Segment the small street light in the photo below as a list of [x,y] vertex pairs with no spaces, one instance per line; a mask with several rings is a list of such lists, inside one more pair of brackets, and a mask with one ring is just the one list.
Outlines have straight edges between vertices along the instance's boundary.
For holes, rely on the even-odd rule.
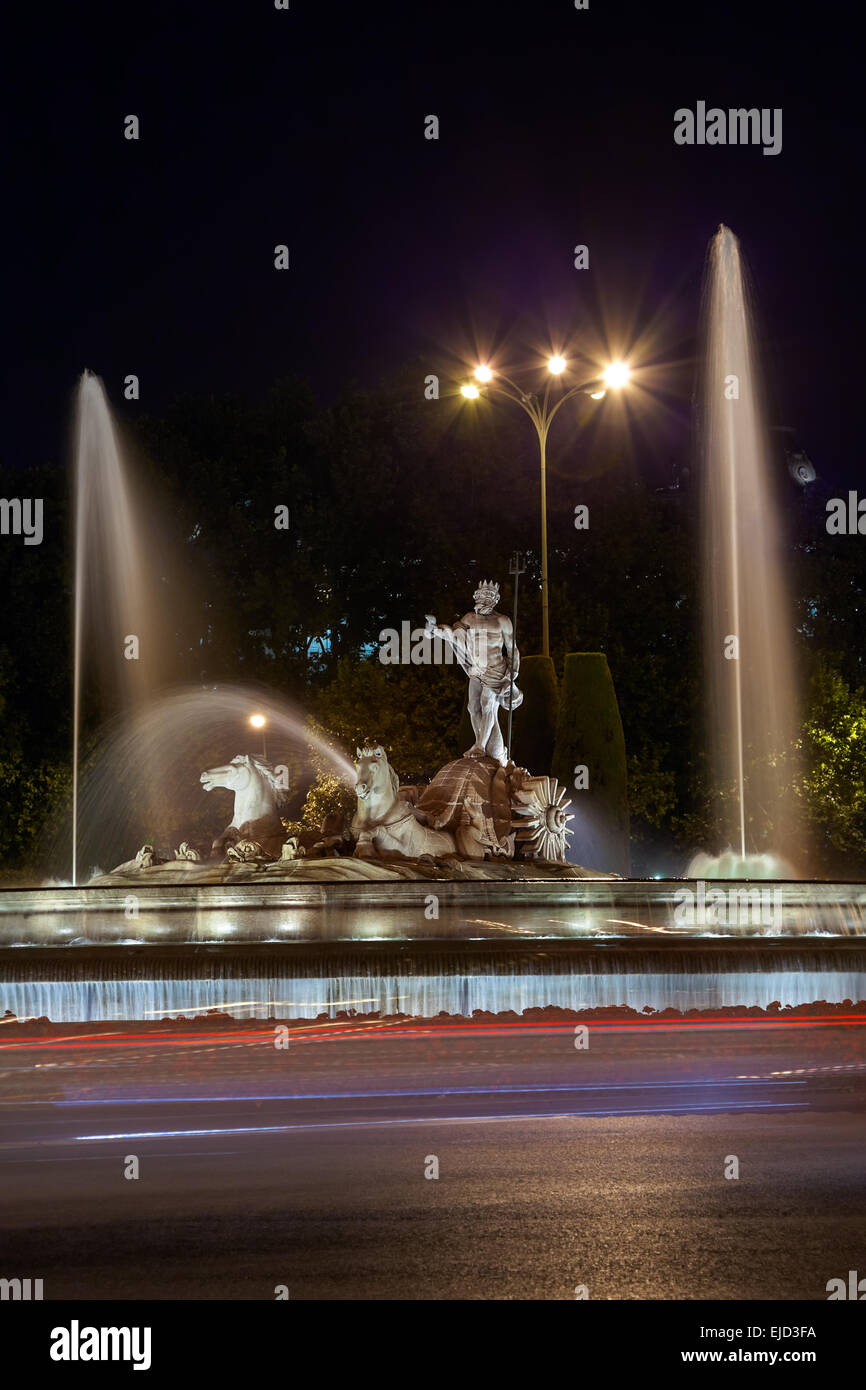
[[249,722],[252,727],[262,730],[262,755],[264,760],[267,761],[267,754],[265,729],[267,721],[264,715],[257,713],[250,716]]

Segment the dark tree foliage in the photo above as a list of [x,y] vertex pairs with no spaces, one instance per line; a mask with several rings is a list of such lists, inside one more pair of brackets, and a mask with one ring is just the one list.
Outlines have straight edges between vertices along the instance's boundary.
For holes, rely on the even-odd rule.
[[[458,396],[424,399],[425,363],[414,363],[376,392],[352,391],[323,408],[301,381],[281,380],[258,401],[229,396],[180,399],[158,417],[122,412],[131,464],[159,522],[159,604],[166,683],[261,682],[300,702],[346,746],[367,735],[382,740],[405,778],[425,776],[470,744],[458,736],[467,683],[458,666],[383,667],[376,657],[383,629],[421,628],[428,612],[449,623],[468,610],[479,578],[499,579],[503,610],[511,614],[510,554],[517,548],[526,558],[516,636],[524,657],[540,652],[539,462],[533,432],[522,415],[481,401],[467,409]],[[688,485],[660,488],[656,462],[620,430],[596,428],[568,406],[557,428],[548,476],[551,654],[560,681],[566,652],[603,651],[610,667],[625,733],[635,867],[645,870],[656,853],[673,869],[695,847],[710,845],[698,601],[698,523],[696,499]],[[0,537],[0,575],[4,600],[0,632],[0,697],[3,725],[4,862],[27,859],[43,810],[67,793],[71,733],[71,546],[69,466],[67,462],[3,478],[3,495],[45,497],[45,540],[26,548],[19,537]],[[792,603],[808,699],[803,718],[807,769],[800,791],[818,835],[837,853],[855,853],[865,842],[858,760],[825,751],[860,739],[866,641],[866,549],[861,538],[827,536],[820,482],[803,491],[788,484]],[[85,735],[110,711],[86,700]],[[577,505],[589,507],[589,527],[575,529]],[[274,525],[280,507],[288,509],[288,530]],[[817,660],[823,675],[808,682]]]

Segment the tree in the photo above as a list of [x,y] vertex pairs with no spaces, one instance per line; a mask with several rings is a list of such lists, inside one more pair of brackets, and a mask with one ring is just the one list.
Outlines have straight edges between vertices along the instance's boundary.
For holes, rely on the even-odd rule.
[[801,747],[804,760],[801,793],[809,820],[822,840],[835,851],[862,856],[866,853],[866,692],[862,686],[852,687],[825,659],[816,662],[809,684],[809,697]]
[[445,763],[458,756],[457,735],[465,683],[459,668],[452,666],[384,666],[376,657],[357,662],[341,661],[334,679],[314,693],[314,712],[317,723],[353,756],[358,746],[380,743],[403,781],[430,778]]
[[553,774],[566,788],[575,789],[572,799],[575,814],[573,851],[587,868],[630,875],[626,756],[622,724],[608,664],[603,653],[577,653],[567,655],[561,690],[559,720],[553,757]]

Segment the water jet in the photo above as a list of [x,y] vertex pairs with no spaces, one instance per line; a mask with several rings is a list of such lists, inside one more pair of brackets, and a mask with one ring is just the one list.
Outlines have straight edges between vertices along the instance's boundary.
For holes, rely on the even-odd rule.
[[793,646],[793,616],[785,582],[784,536],[773,474],[750,289],[739,241],[729,228],[720,226],[710,245],[704,303],[706,342],[701,421],[702,487],[701,491],[705,689],[715,796],[714,809],[718,842],[727,848],[714,868],[706,855],[698,861],[702,876],[749,877],[791,876],[790,861],[802,871],[804,847],[790,792],[796,779],[797,685]]

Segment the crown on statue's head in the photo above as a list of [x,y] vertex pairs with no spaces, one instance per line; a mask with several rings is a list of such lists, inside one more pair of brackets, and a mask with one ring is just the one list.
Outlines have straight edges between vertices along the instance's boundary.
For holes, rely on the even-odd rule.
[[490,580],[481,580],[475,592],[474,597],[489,597],[498,602],[500,595],[500,591],[498,582]]

